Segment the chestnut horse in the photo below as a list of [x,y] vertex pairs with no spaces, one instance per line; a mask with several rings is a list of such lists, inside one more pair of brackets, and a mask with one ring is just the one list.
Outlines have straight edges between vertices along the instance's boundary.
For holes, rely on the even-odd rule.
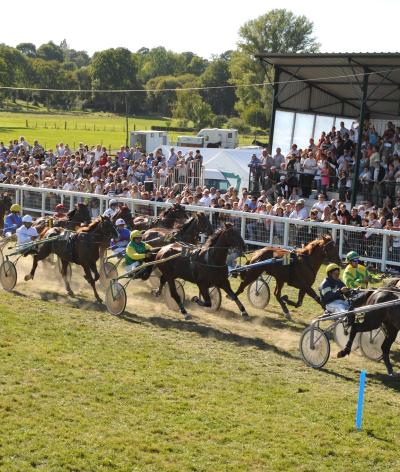
[[[245,287],[254,282],[263,272],[275,278],[276,284],[274,294],[281,307],[286,318],[290,320],[290,314],[286,303],[299,308],[302,304],[305,294],[307,294],[321,305],[320,299],[312,287],[321,266],[325,259],[331,262],[341,263],[337,247],[330,235],[325,235],[309,243],[304,248],[298,249],[292,252],[286,249],[271,247],[265,247],[253,253],[249,264],[267,260],[273,258],[281,258],[284,254],[291,253],[295,259],[288,265],[272,264],[246,271],[241,274],[242,281],[236,293],[237,296],[244,291]],[[299,289],[297,304],[293,302],[286,297],[281,297],[281,292],[285,283]]]
[[156,227],[173,228],[177,225],[183,224],[189,217],[185,210],[183,206],[179,204],[174,204],[169,208],[162,210],[158,217],[150,217],[140,216],[135,218],[133,223],[134,223],[133,229],[144,230]]
[[[177,258],[158,265],[161,275],[159,288],[156,295],[160,295],[164,285],[168,283],[171,295],[178,305],[186,320],[190,318],[176,289],[174,280],[178,278],[197,284],[204,301],[197,299],[196,301],[200,306],[211,307],[211,301],[208,289],[214,286],[224,290],[227,294],[237,304],[243,318],[248,318],[247,311],[231,288],[228,276],[228,268],[226,264],[226,258],[230,249],[238,249],[241,253],[245,248],[245,244],[240,234],[231,224],[227,223],[209,238],[201,249],[190,249],[188,253]],[[162,247],[156,256],[156,260],[160,261],[173,255],[182,253],[183,246],[179,242]]]
[[[95,283],[100,278],[96,265],[96,263],[99,258],[100,247],[109,245],[111,239],[115,239],[119,236],[117,230],[109,218],[99,217],[88,226],[79,228],[77,232],[69,235],[68,238],[55,240],[44,243],[38,246],[37,253],[33,255],[33,265],[29,274],[25,276],[25,280],[33,279],[39,261],[45,259],[52,253],[56,254],[61,260],[62,267],[61,272],[67,292],[70,296],[74,296],[67,277],[68,264],[72,262],[83,267],[85,274],[85,279],[89,282],[92,287],[96,300],[101,303],[101,300],[96,290]],[[44,239],[64,234],[64,228],[55,227],[45,229],[39,237]]]
[[[393,367],[390,360],[390,350],[392,345],[395,340],[400,329],[400,321],[399,304],[392,307],[387,307],[365,313],[362,321],[353,323],[350,332],[349,339],[344,349],[338,353],[337,357],[341,358],[350,354],[352,345],[355,337],[359,332],[368,332],[383,327],[386,335],[381,347],[382,351],[382,358],[389,375],[393,375]],[[400,279],[393,279],[390,283],[383,287],[373,290],[366,291],[364,298],[358,297],[354,307],[368,305],[373,305],[384,302],[400,300]]]

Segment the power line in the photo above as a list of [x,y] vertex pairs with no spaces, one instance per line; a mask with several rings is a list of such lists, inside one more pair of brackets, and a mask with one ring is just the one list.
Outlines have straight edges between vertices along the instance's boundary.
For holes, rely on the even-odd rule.
[[155,92],[153,93],[170,92],[175,92],[198,91],[206,90],[229,89],[236,89],[254,87],[275,86],[273,85],[280,84],[297,83],[339,79],[369,75],[395,72],[400,70],[400,68],[392,69],[376,71],[356,73],[345,75],[341,75],[325,77],[318,77],[303,79],[296,79],[284,81],[270,82],[265,82],[253,84],[226,85],[218,86],[193,87],[185,88],[144,89],[120,89],[116,90],[88,89],[64,89],[42,88],[25,87],[5,86],[0,86],[0,90],[26,91],[39,92],[50,92],[73,93],[112,93],[116,94],[141,93]]

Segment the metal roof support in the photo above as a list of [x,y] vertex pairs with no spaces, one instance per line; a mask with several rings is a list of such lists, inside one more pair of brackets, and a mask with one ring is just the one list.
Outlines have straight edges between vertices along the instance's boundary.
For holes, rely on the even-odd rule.
[[387,78],[393,70],[388,70],[384,76],[382,77],[381,78],[380,82],[377,84],[376,85],[368,95],[368,98],[369,100],[374,93],[382,84]]
[[351,199],[351,207],[355,206],[357,198],[358,176],[360,167],[361,155],[361,148],[363,140],[363,134],[365,117],[367,109],[368,85],[368,79],[369,75],[365,72],[368,72],[368,69],[364,68],[364,72],[362,90],[362,100],[360,106],[359,126],[358,139],[355,163],[353,177]]
[[[284,99],[285,100],[280,101],[280,105],[284,104],[285,103],[296,96],[306,91],[309,87],[310,86],[308,86],[304,88],[295,92]],[[280,91],[278,95],[278,96],[280,95],[282,91]]]
[[278,95],[279,83],[280,69],[276,67],[274,67],[274,78],[273,93],[272,102],[271,119],[270,124],[269,145],[268,143],[269,152],[272,153],[273,139],[274,134],[275,122],[276,112],[278,104]]

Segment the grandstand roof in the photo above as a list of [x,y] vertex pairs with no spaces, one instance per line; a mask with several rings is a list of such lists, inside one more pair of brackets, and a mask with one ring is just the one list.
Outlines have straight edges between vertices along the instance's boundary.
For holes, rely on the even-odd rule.
[[400,53],[344,53],[284,54],[261,53],[256,56],[265,66],[269,65],[275,68],[275,89],[275,109],[353,117],[359,117],[363,94],[364,74],[367,74],[368,80],[366,95],[366,115],[370,118],[394,118],[400,116]]

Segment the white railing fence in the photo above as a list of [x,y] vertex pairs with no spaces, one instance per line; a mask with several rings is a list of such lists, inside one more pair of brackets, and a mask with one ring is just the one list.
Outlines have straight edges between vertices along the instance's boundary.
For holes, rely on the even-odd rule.
[[[208,214],[211,222],[215,229],[227,222],[231,222],[237,227],[246,243],[255,246],[267,246],[299,247],[324,234],[329,233],[338,244],[341,258],[350,250],[356,250],[363,260],[380,266],[382,271],[386,270],[388,266],[400,267],[400,232],[332,224],[308,222],[281,217],[199,206],[185,206],[188,212],[200,211]],[[68,209],[73,209],[75,204],[79,202],[84,202],[88,204],[93,218],[102,214],[107,207],[110,197],[102,195],[51,189],[38,188],[4,184],[0,184],[0,192],[6,191],[12,196],[13,200],[21,205],[24,213],[30,213],[43,216],[53,214],[55,206],[59,203],[63,203]],[[171,205],[165,203],[117,197],[125,202],[135,214],[141,214],[157,216],[162,209]]]

